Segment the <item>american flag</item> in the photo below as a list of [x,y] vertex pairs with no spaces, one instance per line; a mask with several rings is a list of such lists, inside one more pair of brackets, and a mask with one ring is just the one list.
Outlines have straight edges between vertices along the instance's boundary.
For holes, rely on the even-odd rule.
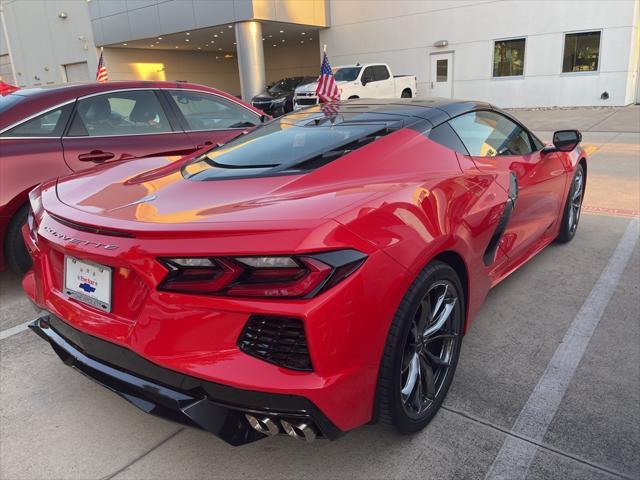
[[107,70],[106,65],[104,59],[102,49],[101,52],[97,69],[96,77],[96,81],[100,83],[104,83],[108,81],[109,79]]
[[325,51],[323,58],[320,75],[317,88],[316,89],[316,93],[321,101],[325,103],[340,100],[340,93],[334,77]]

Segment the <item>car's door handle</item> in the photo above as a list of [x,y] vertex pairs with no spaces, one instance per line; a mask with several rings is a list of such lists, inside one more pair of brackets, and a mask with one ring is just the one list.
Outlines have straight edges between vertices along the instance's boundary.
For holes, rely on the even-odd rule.
[[85,161],[102,162],[109,160],[115,157],[115,154],[110,152],[106,152],[99,150],[92,150],[91,152],[78,155],[78,159],[81,161]]
[[213,142],[209,141],[207,141],[202,144],[197,145],[197,149],[200,149],[205,147],[212,146],[213,144]]

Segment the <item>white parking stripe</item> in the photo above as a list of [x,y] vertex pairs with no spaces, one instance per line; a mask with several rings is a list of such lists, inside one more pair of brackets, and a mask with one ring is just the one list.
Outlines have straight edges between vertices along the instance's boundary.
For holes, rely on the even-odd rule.
[[[640,219],[634,218],[628,225],[619,243],[582,307],[572,322],[539,381],[519,415],[511,431],[517,435],[528,438],[536,442],[541,442],[556,412],[592,336],[615,290],[634,250],[640,231]],[[538,449],[537,445],[509,435],[504,442],[485,478],[489,480],[505,479],[516,480],[525,478]]]
[[27,322],[10,328],[2,331],[0,333],[0,340],[3,340],[19,333],[27,329],[29,324],[33,322],[33,320],[31,320]]

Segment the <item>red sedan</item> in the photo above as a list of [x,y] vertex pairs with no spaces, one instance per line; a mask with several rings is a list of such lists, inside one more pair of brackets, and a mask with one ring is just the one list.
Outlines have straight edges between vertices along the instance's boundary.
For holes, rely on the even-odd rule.
[[577,231],[586,179],[586,159],[577,130],[556,131],[553,145],[545,146],[513,117],[487,104],[441,100],[381,103],[358,100],[335,104],[330,115],[318,107],[279,118],[217,148],[170,164],[162,157],[144,159],[47,183],[31,194],[32,216],[23,233],[35,265],[22,282],[30,298],[43,310],[31,326],[63,360],[146,411],[210,431],[235,446],[282,432],[307,442],[319,436],[331,439],[363,424],[379,420],[407,433],[422,429],[437,412],[452,382],[463,336],[490,289],[553,241],[568,242]]
[[135,81],[100,83],[20,90],[0,99],[0,270],[6,262],[15,272],[24,273],[31,264],[19,231],[25,222],[28,209],[27,193],[35,186],[44,181],[102,164],[121,160],[161,155],[171,160],[193,152],[197,149],[225,141],[262,122],[264,113],[227,94],[211,88],[186,83],[144,82]]

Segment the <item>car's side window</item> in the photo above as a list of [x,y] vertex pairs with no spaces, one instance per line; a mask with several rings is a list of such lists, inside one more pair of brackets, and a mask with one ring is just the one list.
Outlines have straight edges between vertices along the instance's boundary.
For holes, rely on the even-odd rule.
[[113,92],[81,99],[78,102],[75,114],[67,136],[96,136],[133,135],[171,132],[172,128],[154,90],[135,90]]
[[503,115],[490,111],[477,111],[462,115],[451,120],[449,122],[468,150],[470,155],[484,157],[508,155],[526,155],[533,151],[527,131]]
[[386,66],[384,65],[373,66],[374,76],[374,80],[376,81],[380,81],[389,79],[390,75],[388,70]]
[[372,66],[366,68],[365,69],[362,74],[361,81],[366,83],[370,83],[375,81],[374,71]]
[[258,114],[242,106],[236,104],[217,95],[198,92],[173,90],[168,93],[184,117],[189,130],[210,130],[251,127],[262,123]]
[[72,108],[72,103],[42,114],[22,123],[3,133],[1,137],[60,137],[65,126],[70,112]]
[[457,152],[468,155],[469,153],[456,133],[449,124],[445,122],[433,128],[429,133],[429,139]]

